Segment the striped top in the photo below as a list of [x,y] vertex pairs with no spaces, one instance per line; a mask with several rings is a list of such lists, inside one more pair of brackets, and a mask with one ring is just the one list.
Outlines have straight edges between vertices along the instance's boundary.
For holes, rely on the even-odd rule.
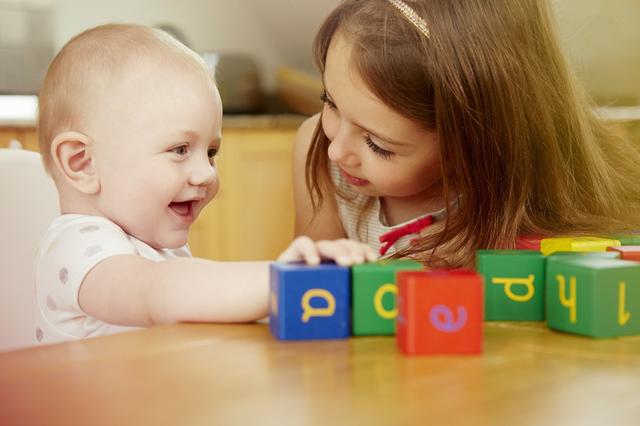
[[[343,193],[348,195],[349,199],[345,199],[336,194],[336,201],[341,222],[348,238],[360,241],[369,245],[378,253],[383,244],[379,241],[379,237],[391,231],[402,227],[412,222],[425,217],[431,215],[436,222],[445,218],[446,208],[433,212],[424,214],[397,225],[389,226],[382,209],[380,199],[376,197],[373,204],[364,214],[359,232],[357,228],[359,214],[366,204],[370,197],[355,192],[340,173],[338,167],[332,163],[330,169],[331,178],[338,189]],[[416,233],[404,236],[397,240],[387,253],[388,255],[396,251],[407,247],[413,239],[417,238]]]

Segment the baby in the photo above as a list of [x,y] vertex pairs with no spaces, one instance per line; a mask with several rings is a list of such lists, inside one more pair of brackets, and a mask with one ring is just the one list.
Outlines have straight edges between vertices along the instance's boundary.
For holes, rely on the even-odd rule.
[[[199,56],[162,31],[135,25],[105,25],[87,31],[70,40],[52,61],[40,91],[39,142],[44,164],[58,186],[61,215],[51,224],[42,241],[36,259],[37,341],[52,342],[101,335],[141,326],[182,321],[225,322],[257,321],[268,313],[268,262],[216,262],[192,258],[186,245],[189,227],[219,189],[214,160],[221,143],[222,106],[219,93],[205,63]],[[305,236],[294,241],[278,260],[318,263],[322,256],[346,265],[375,259],[375,253],[362,244],[346,240],[313,242]]]

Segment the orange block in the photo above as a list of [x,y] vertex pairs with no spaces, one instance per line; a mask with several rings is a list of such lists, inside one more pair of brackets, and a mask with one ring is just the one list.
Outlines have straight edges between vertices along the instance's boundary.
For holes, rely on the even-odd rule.
[[444,270],[442,271],[402,271],[397,273],[398,293],[397,305],[399,314],[397,320],[397,342],[400,350],[406,354],[451,354],[482,353],[483,284],[483,277],[476,272],[464,270]]
[[615,246],[607,247],[607,251],[617,252],[620,253],[620,258],[624,260],[640,261],[640,246],[636,245],[635,246],[631,245],[625,246]]

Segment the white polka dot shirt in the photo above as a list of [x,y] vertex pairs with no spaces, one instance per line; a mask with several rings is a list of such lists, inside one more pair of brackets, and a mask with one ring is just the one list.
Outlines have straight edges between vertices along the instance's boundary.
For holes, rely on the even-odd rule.
[[135,327],[125,327],[108,324],[90,316],[83,312],[78,301],[80,285],[87,273],[101,261],[112,256],[127,254],[138,255],[153,261],[162,261],[170,258],[191,256],[188,248],[157,250],[143,242],[125,233],[119,226],[103,217],[80,215],[62,215],[52,222],[40,243],[35,262],[35,298],[36,328],[33,335],[38,343],[51,343],[97,336],[136,329]]

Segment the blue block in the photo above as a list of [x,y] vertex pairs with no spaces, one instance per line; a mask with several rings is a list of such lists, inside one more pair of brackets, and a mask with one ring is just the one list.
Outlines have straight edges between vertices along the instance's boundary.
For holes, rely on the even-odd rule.
[[273,336],[281,340],[298,340],[337,339],[350,337],[350,269],[327,262],[317,266],[309,266],[304,264],[274,263],[270,267],[270,330]]

